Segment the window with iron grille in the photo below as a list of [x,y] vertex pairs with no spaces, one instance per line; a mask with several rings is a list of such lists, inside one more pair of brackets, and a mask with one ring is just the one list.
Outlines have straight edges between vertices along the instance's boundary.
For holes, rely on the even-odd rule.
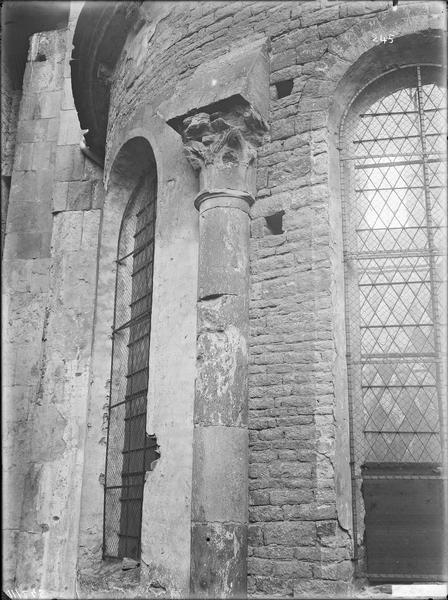
[[361,482],[364,487],[364,502],[367,477],[414,478],[440,475],[446,468],[446,282],[447,275],[446,130],[447,115],[445,74],[438,66],[416,65],[397,69],[382,76],[361,91],[348,109],[341,128],[341,177],[342,181],[347,353],[350,423],[350,442],[353,488],[354,529],[361,528],[359,514],[362,503]]
[[141,548],[142,503],[146,471],[150,470],[150,463],[154,458],[155,438],[146,434],[146,421],[149,353],[151,318],[155,215],[155,181],[147,178],[138,187],[128,203],[121,226],[117,262],[111,379],[105,485],[103,557],[125,557],[139,559]]

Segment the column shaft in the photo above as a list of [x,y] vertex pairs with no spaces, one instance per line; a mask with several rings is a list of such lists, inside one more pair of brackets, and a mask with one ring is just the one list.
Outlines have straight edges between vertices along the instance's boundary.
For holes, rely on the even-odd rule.
[[256,148],[261,144],[267,125],[252,107],[236,103],[225,112],[200,112],[184,119],[182,136],[187,156],[193,168],[198,171],[201,191],[194,204],[199,211],[199,237],[197,368],[194,414],[190,591],[193,597],[220,598],[246,596],[247,582],[248,462],[247,399],[248,394],[247,365],[249,261],[249,211],[255,188]]
[[248,279],[249,206],[252,201],[250,194],[229,190],[220,190],[213,192],[203,192],[198,199],[200,230],[197,363],[194,428],[192,507],[191,594],[197,597],[241,597],[246,595],[247,566],[248,470],[247,392]]

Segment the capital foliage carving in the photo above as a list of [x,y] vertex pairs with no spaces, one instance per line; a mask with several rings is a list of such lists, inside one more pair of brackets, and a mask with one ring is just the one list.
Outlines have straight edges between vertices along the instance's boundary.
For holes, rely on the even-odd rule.
[[210,114],[201,112],[184,119],[182,136],[187,157],[192,167],[200,172],[202,188],[222,187],[222,178],[231,175],[235,189],[244,189],[248,187],[248,178],[253,179],[247,171],[254,165],[257,153],[257,147],[262,143],[264,134],[267,128],[266,124],[262,118],[258,116],[252,108],[248,107],[237,106],[230,112],[218,112]]

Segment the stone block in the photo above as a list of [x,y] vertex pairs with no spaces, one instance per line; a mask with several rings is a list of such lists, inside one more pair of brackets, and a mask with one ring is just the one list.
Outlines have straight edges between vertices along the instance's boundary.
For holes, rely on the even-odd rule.
[[54,149],[54,145],[52,142],[48,142],[36,142],[34,145],[32,163],[32,169],[39,172],[50,169],[53,163]]
[[[33,260],[30,266],[30,292],[33,294],[43,294],[48,291],[51,262],[51,258],[42,258],[38,260]],[[42,303],[42,296],[40,300]]]
[[[90,250],[78,250],[78,251],[64,252],[61,269],[61,277],[63,277],[63,283],[61,295],[66,309],[70,312],[84,311],[82,318],[78,317],[78,324],[77,333],[82,333],[82,326],[89,328],[92,314],[86,310],[86,306],[93,306],[94,284],[96,272],[96,254]],[[72,343],[68,335],[65,341],[68,346]],[[59,214],[64,215],[73,214],[67,211]],[[76,237],[79,232],[75,231],[73,236]]]
[[326,41],[322,40],[323,41],[317,41],[305,44],[297,51],[296,60],[296,64],[302,64],[316,60],[320,58],[325,52],[327,50],[328,44]]
[[[199,298],[218,295],[229,294],[245,297],[249,267],[248,260],[249,216],[242,210],[225,206],[228,200],[224,199],[224,205],[202,211],[203,204],[199,215],[200,245],[199,258],[200,262],[199,269],[198,294]],[[210,252],[209,248],[220,248],[220,252]]]
[[13,203],[9,208],[7,225],[6,229],[7,233],[16,232],[31,232],[36,233],[41,230],[45,230],[51,227],[51,216],[40,203],[20,199]]
[[309,13],[303,14],[301,17],[301,25],[305,28],[327,22],[336,21],[339,17],[339,6],[335,6]]
[[307,113],[319,111],[323,111],[327,110],[331,101],[331,97],[325,96],[327,97],[313,98],[302,98],[299,106],[301,110],[305,113]]
[[34,144],[29,142],[24,142],[16,144],[14,160],[14,170],[19,171],[27,171],[32,169],[32,164]]
[[[301,74],[303,69],[302,65],[294,64],[290,66],[279,70],[272,73],[270,79],[271,85],[285,80],[299,78]],[[271,99],[276,100],[278,99],[276,87],[272,85],[271,88]]]
[[336,534],[337,528],[337,524],[335,520],[331,520],[327,521],[323,521],[318,524],[316,530],[317,534],[320,539],[322,537],[333,536]]
[[294,135],[294,124],[295,120],[294,117],[289,117],[272,123],[270,132],[271,140],[276,140],[285,139]]
[[326,564],[324,563],[313,565],[313,574],[316,579],[342,581],[349,582],[353,574],[353,566],[350,560],[347,560],[339,562]]
[[82,237],[83,211],[65,211],[54,215],[54,223],[53,228],[55,243],[55,250],[58,255],[62,249],[67,253],[79,251]]
[[63,111],[70,110],[75,110],[75,106],[74,103],[72,90],[71,77],[65,77],[63,84],[63,90],[61,108]]
[[55,118],[50,118],[52,119],[48,119],[47,141],[57,142],[56,141],[58,136],[59,128],[59,119]]
[[[295,555],[294,549],[283,546],[271,545],[267,546],[258,547],[254,548],[254,556],[262,558],[267,558],[272,560],[281,559],[279,560],[289,559],[293,559]],[[305,547],[309,554],[311,551],[310,547]]]
[[39,99],[39,94],[28,90],[26,90],[22,95],[20,102],[20,120],[24,120],[24,121],[37,119],[41,118]]
[[[3,349],[1,360],[2,376],[2,387],[7,388],[17,385],[15,369],[16,362],[17,348],[10,344],[6,348],[6,343]],[[5,307],[7,300],[8,302],[8,297],[5,293],[2,297],[3,307]]]
[[256,525],[248,524],[248,542],[251,547],[257,547],[263,545],[263,531],[261,527]]
[[74,181],[82,179],[85,158],[80,149],[79,144],[74,145],[58,146],[56,153],[55,181]]
[[330,562],[334,561],[338,562],[339,561],[347,561],[351,559],[350,549],[348,547],[336,548],[328,548],[322,547],[320,550],[320,557],[322,561],[326,561]]
[[293,48],[289,50],[283,51],[279,53],[274,55],[271,61],[271,69],[273,72],[289,67],[293,66],[296,62],[296,52]]
[[2,267],[2,277],[3,289],[6,295],[11,289],[14,294],[19,294],[22,292],[30,291],[30,266],[28,261],[18,260],[3,260]]
[[258,491],[252,491],[249,495],[249,501],[250,505],[266,505],[270,504],[269,498],[269,494],[268,492]]
[[313,573],[311,564],[303,561],[291,560],[292,561],[277,560],[272,561],[273,569],[273,574],[278,576],[282,576],[286,579],[295,578],[308,578],[312,577]]
[[[359,21],[354,18],[340,18],[339,20],[326,23],[324,23],[318,26],[319,37],[321,38],[336,37],[340,35],[350,28]],[[355,3],[350,3],[350,5],[355,5]],[[347,8],[347,4],[346,7],[340,7],[343,8]]]
[[273,505],[296,505],[311,501],[313,498],[313,494],[312,489],[307,490],[299,489],[295,489],[293,490],[284,490],[272,491],[270,494],[270,500]]
[[58,146],[64,146],[74,144],[79,144],[81,140],[81,130],[76,109],[64,110],[60,112],[60,121],[59,132],[57,142]]
[[277,523],[267,523],[263,529],[263,535],[265,544],[277,544],[281,546],[298,546],[313,545],[315,541],[315,527],[314,523],[308,522],[279,522]]
[[[269,107],[269,58],[265,41],[258,41],[252,44],[247,44],[233,51],[225,53],[220,52],[218,58],[201,64],[190,78],[180,82],[170,100],[160,105],[160,111],[174,128],[178,127],[177,120],[197,109],[203,108],[223,100],[236,96],[243,98],[245,102],[249,103],[260,113],[263,118],[267,118]],[[227,19],[224,19],[208,30],[222,30]]]
[[336,518],[336,510],[334,505],[318,506],[314,504],[300,504],[302,505],[284,506],[284,510],[285,520],[316,520]]
[[55,50],[53,41],[53,37],[51,33],[40,32],[34,34],[30,40],[29,53],[28,60],[34,62],[36,61],[41,62],[45,61],[52,56]]
[[[27,386],[18,384],[20,385],[8,386],[2,386],[2,397],[4,402],[3,407],[3,415],[4,423],[12,424],[13,423],[25,423],[28,417],[29,407],[30,403],[34,397],[35,390],[33,386]],[[42,328],[42,323],[38,329],[40,334]]]
[[294,598],[301,598],[305,599],[316,598],[345,598],[350,597],[350,588],[347,583],[335,581],[324,581],[317,579],[304,579],[294,583]]
[[53,193],[52,197],[53,203],[53,212],[58,212],[66,210],[67,204],[68,189],[69,183],[56,181],[53,187]]
[[61,88],[62,84],[63,67],[63,63],[57,60],[57,56],[53,54],[49,58],[49,60],[38,62],[40,61],[35,61],[30,64],[31,68],[28,77],[30,88],[35,91],[42,92],[53,91]]
[[303,547],[298,547],[294,548],[293,553],[295,558],[299,560],[303,560],[312,561],[319,560],[321,556],[320,548],[314,547],[305,546]]
[[56,118],[59,116],[61,97],[61,91],[46,91],[48,92],[43,92],[38,95],[39,100],[38,103],[39,108],[40,118],[46,119],[51,118]]
[[12,232],[6,235],[4,257],[7,259],[33,259],[43,257],[49,255],[49,237],[47,233],[21,232]]
[[273,565],[272,561],[269,557],[265,558],[253,557],[248,559],[248,571],[247,571],[249,575],[268,575],[272,574],[273,569]]
[[[10,352],[15,356],[14,375],[14,380],[12,385],[32,386],[36,386],[40,372],[41,334],[27,342],[16,344],[10,344],[8,353]],[[33,314],[33,318],[38,320],[42,318],[42,311],[37,316]],[[42,303],[43,299],[41,296],[40,300]]]
[[218,427],[195,427],[193,442],[193,473],[192,496],[192,519],[199,522],[210,521],[243,523],[247,521],[248,502],[247,497],[247,453],[248,437],[247,430],[236,427]]
[[258,218],[255,218],[251,219],[251,225],[250,223],[251,231],[251,238],[262,238],[264,234],[265,224],[265,219],[261,217]]
[[269,472],[272,476],[277,477],[311,477],[311,465],[304,463],[287,462],[275,461],[270,464]]
[[193,597],[245,597],[247,582],[247,562],[244,551],[247,547],[247,530],[245,525],[229,523],[215,523],[203,524],[196,523],[192,525],[191,538],[191,570],[190,591]]
[[312,27],[308,27],[303,29],[298,29],[284,36],[282,36],[272,42],[272,52],[275,53],[283,51],[292,48],[296,49],[313,41],[314,40],[318,40],[318,30],[316,26]]
[[343,17],[347,16],[351,17],[352,16],[369,15],[376,12],[386,11],[390,10],[390,5],[386,2],[380,0],[373,2],[363,2],[349,3],[340,7],[340,16]]
[[272,598],[276,597],[283,598],[287,598],[292,596],[292,582],[287,580],[283,577],[270,575],[272,576],[253,576],[253,584],[255,587],[256,592],[255,597],[260,596],[263,598]]
[[89,181],[69,181],[68,186],[67,201],[66,210],[72,210],[76,211],[81,210],[90,210],[92,201],[92,183]]
[[249,520],[252,522],[265,522],[282,521],[284,520],[283,513],[282,509],[280,507],[266,506],[258,506],[252,507],[249,513]]
[[104,204],[105,196],[105,191],[103,182],[101,180],[93,182],[92,206],[93,209],[102,208]]
[[[12,590],[16,589],[16,576],[17,550],[18,530],[11,530],[11,524],[8,517],[8,512],[5,504],[3,507],[3,539],[2,543],[3,549],[3,572],[2,576],[3,582],[3,588],[5,596],[9,597],[13,594]],[[6,482],[4,479],[3,483],[6,488]],[[6,504],[7,500],[4,496],[4,501]]]
[[98,248],[98,234],[101,214],[99,210],[87,211],[83,213],[81,245],[81,250],[85,251],[89,251],[96,255]]
[[29,120],[20,120],[17,129],[16,139],[18,143],[25,142],[47,141],[48,124],[50,120],[39,118],[41,119]]
[[51,202],[53,190],[53,170],[50,165],[38,171],[37,174],[36,186],[30,198],[39,203],[42,209],[44,208],[50,212],[51,210]]

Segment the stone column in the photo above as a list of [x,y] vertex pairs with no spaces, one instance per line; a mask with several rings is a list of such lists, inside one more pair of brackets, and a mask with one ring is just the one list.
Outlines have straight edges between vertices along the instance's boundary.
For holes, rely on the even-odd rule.
[[199,113],[184,120],[182,132],[187,155],[194,169],[199,170],[200,192],[195,201],[199,214],[199,243],[197,365],[194,418],[190,590],[192,597],[242,597],[246,596],[247,566],[248,475],[247,383],[248,291],[249,267],[249,209],[254,200],[256,146],[261,143],[265,125],[250,107],[236,106],[231,111],[211,114]]

